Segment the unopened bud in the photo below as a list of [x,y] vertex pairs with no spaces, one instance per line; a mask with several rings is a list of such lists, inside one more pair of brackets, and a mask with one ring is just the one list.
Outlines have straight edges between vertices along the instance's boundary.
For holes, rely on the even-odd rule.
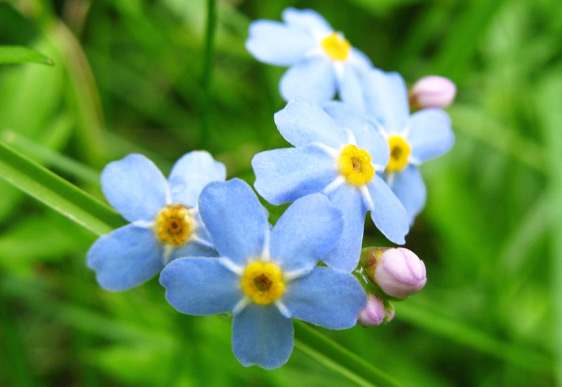
[[404,299],[422,289],[427,282],[425,265],[414,253],[407,249],[403,248],[390,248],[383,251],[377,250],[368,264],[366,269],[369,276],[373,281],[385,294],[398,299]]
[[413,86],[409,93],[410,105],[414,111],[415,110],[429,108],[447,108],[453,101],[456,94],[456,86],[452,81],[444,77],[438,76],[427,76],[418,80]]
[[377,326],[389,321],[394,317],[394,307],[390,303],[386,306],[382,297],[378,295],[372,294],[368,294],[367,300],[367,304],[365,308],[359,312],[358,319],[358,324],[365,326]]
[[384,322],[385,323],[392,321],[395,315],[395,309],[393,304],[387,301],[386,303],[385,301],[385,308],[386,314]]

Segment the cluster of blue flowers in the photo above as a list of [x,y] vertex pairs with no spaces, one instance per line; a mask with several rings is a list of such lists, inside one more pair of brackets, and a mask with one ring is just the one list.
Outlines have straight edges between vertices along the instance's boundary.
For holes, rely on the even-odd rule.
[[[88,251],[87,265],[96,272],[98,283],[107,290],[121,291],[140,285],[160,272],[160,283],[166,290],[166,300],[180,312],[193,315],[232,313],[232,345],[234,354],[244,366],[255,365],[268,369],[278,368],[288,360],[293,348],[293,318],[331,329],[353,328],[359,316],[364,325],[376,325],[389,317],[388,299],[403,299],[425,285],[425,265],[406,249],[376,250],[360,263],[365,218],[368,211],[377,228],[393,243],[404,244],[409,228],[425,203],[426,191],[418,166],[426,160],[444,153],[452,146],[454,139],[447,114],[442,109],[428,108],[410,114],[407,88],[400,75],[375,69],[369,60],[314,11],[289,9],[283,12],[284,23],[258,20],[251,25],[247,48],[258,59],[266,63],[291,66],[280,82],[280,93],[289,103],[273,117],[280,133],[294,147],[261,152],[252,159],[256,191],[272,205],[292,203],[273,227],[268,223],[267,214],[250,185],[236,178],[226,181],[226,167],[204,151],[191,151],[176,162],[168,179],[145,156],[133,154],[106,166],[102,173],[102,189],[109,203],[131,223],[99,238]],[[359,264],[380,294],[368,294],[356,275]]]

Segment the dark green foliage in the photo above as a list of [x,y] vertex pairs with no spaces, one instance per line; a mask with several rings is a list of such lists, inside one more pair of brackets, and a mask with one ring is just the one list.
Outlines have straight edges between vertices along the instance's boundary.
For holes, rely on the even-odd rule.
[[[152,158],[166,173],[179,156],[202,145],[227,166],[228,174],[254,183],[249,160],[259,151],[287,146],[274,127],[273,113],[285,106],[278,93],[278,81],[284,70],[258,63],[243,48],[249,22],[259,18],[278,19],[286,6],[317,9],[379,68],[400,72],[410,84],[422,76],[434,73],[450,77],[458,86],[457,102],[449,109],[458,141],[448,154],[421,167],[428,187],[428,204],[408,236],[407,246],[425,260],[429,282],[422,292],[397,306],[393,323],[377,328],[322,332],[408,386],[482,385],[489,386],[555,385],[562,382],[562,338],[562,142],[561,124],[562,78],[562,8],[557,0],[485,0],[420,2],[412,0],[297,1],[219,0],[209,106],[203,106],[206,0],[140,0],[56,1],[27,0],[0,3],[0,45],[28,46],[54,60],[55,67],[23,64],[0,66],[0,140],[103,201],[96,175],[106,162],[136,151]],[[272,372],[240,366],[230,351],[230,323],[218,317],[191,317],[178,314],[164,301],[163,292],[156,279],[137,289],[113,294],[98,288],[93,273],[85,267],[85,253],[96,236],[0,180],[0,385],[144,385],[345,386],[353,383],[296,349],[287,366]],[[364,245],[388,245],[383,236],[368,224]],[[209,108],[208,129],[203,129],[204,110]],[[269,206],[272,221],[283,211]]]

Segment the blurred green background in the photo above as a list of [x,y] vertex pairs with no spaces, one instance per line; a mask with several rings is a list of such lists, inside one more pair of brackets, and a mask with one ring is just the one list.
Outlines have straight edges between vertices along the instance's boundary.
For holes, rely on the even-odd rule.
[[[107,162],[137,151],[153,159],[166,173],[180,155],[203,146],[227,165],[229,177],[238,176],[253,183],[250,160],[257,151],[286,146],[273,124],[273,113],[285,106],[278,93],[278,82],[284,70],[257,62],[243,48],[250,21],[261,18],[280,20],[281,11],[287,6],[316,9],[356,47],[365,52],[379,69],[399,71],[410,84],[424,75],[437,74],[451,78],[459,88],[456,103],[449,109],[458,141],[446,156],[422,166],[428,189],[428,204],[407,237],[407,246],[425,260],[429,281],[423,292],[396,306],[396,318],[390,325],[369,329],[359,327],[343,332],[323,332],[408,386],[562,386],[562,44],[562,7],[559,0],[469,0],[465,1],[375,0],[324,1],[218,0],[218,19],[208,132],[202,127],[206,0],[17,0],[0,2],[0,44],[24,45],[45,53],[57,63],[53,68],[35,64],[0,66],[0,139],[101,199],[98,174]],[[157,280],[121,294],[102,291],[85,265],[85,253],[96,236],[0,180],[0,386],[50,385],[57,386],[197,386],[201,385],[290,386],[343,386],[354,384],[296,350],[287,365],[275,371],[241,367],[230,351],[230,322],[217,317],[190,317],[175,312],[165,301]],[[382,235],[367,221],[365,245],[387,245]],[[274,218],[281,211],[270,207]]]

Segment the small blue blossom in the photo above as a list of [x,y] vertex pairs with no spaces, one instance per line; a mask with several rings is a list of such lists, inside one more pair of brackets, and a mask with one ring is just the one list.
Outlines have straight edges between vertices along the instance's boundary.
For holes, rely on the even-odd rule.
[[363,103],[361,84],[363,74],[372,67],[370,60],[361,52],[351,46],[341,33],[335,32],[322,16],[311,10],[300,10],[288,8],[283,11],[282,18],[284,23],[266,20],[258,20],[251,24],[246,46],[249,52],[260,61],[270,64],[282,66],[291,66],[281,79],[280,90],[282,97],[286,100],[297,98],[306,98],[321,105],[332,99],[337,91],[341,99],[354,105],[359,105]]
[[315,194],[295,201],[285,212],[275,226],[271,229],[259,200],[248,184],[236,178],[224,183],[211,183],[203,191],[199,200],[200,215],[208,229],[220,255],[219,259],[199,258],[178,259],[168,265],[161,273],[160,282],[166,289],[166,300],[180,312],[193,315],[208,315],[233,312],[232,345],[234,354],[244,366],[256,365],[268,369],[278,368],[288,360],[293,348],[293,318],[331,329],[346,329],[355,325],[358,313],[366,304],[366,294],[354,275],[315,265],[338,239],[343,227],[342,215],[323,194]]
[[341,239],[324,259],[329,266],[350,273],[356,266],[359,259],[363,236],[365,216],[370,210],[372,220],[381,232],[394,243],[403,244],[409,229],[408,216],[403,206],[377,172],[383,172],[390,159],[388,143],[382,135],[358,116],[356,120],[349,119],[345,126],[340,125],[319,107],[305,100],[289,101],[286,107],[275,115],[275,122],[282,136],[295,147],[262,152],[253,157],[252,164],[256,177],[255,188],[266,200],[275,205],[291,202],[303,196],[318,192],[326,194],[330,200],[344,214],[344,226]]
[[331,102],[325,105],[325,111],[334,119],[342,125],[347,125],[351,122],[368,123],[373,125],[385,138],[389,144],[391,156],[383,174],[385,180],[407,210],[411,225],[416,216],[424,207],[426,200],[426,189],[421,175],[418,166],[426,160],[440,155],[448,151],[454,143],[454,137],[449,116],[442,109],[430,108],[421,110],[410,115],[407,90],[404,80],[398,73],[386,73],[377,69],[373,69],[366,74],[364,86],[365,103],[363,112],[357,112],[339,102]]
[[209,153],[202,151],[193,151],[180,158],[173,167],[168,180],[150,160],[140,154],[131,154],[120,160],[108,164],[104,169],[101,176],[102,191],[110,204],[127,220],[131,223],[97,239],[87,253],[87,265],[96,272],[97,280],[100,286],[108,290],[126,290],[139,285],[153,277],[170,261],[178,257],[201,256],[216,256],[216,251],[200,218],[197,205],[199,195],[205,186],[212,181],[224,181],[226,173],[224,165],[214,160]]

